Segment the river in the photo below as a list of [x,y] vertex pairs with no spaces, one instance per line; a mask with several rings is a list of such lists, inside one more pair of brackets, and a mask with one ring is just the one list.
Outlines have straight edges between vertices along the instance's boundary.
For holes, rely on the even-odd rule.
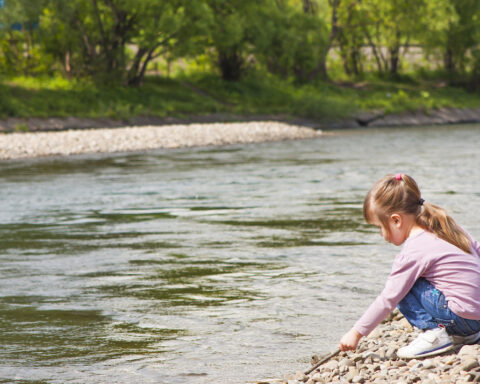
[[480,125],[339,131],[314,140],[153,151],[142,153],[81,156],[0,162],[0,242],[1,246],[0,315],[0,382],[97,383],[241,383],[307,369],[311,355],[329,352],[381,289],[398,248],[383,241],[376,228],[364,225],[361,208],[364,196],[374,182],[387,173],[407,172],[419,182],[425,200],[444,206],[473,236],[480,238],[480,156],[479,151]]

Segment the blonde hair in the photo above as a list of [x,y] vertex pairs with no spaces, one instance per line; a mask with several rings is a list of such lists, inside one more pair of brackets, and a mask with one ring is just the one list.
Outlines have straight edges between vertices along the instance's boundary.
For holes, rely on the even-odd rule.
[[421,198],[421,194],[417,184],[414,179],[405,174],[399,174],[397,175],[388,175],[378,181],[368,193],[364,201],[363,210],[364,217],[367,223],[372,223],[376,217],[380,221],[387,232],[389,231],[388,221],[390,216],[394,213],[414,214],[416,224],[426,230],[430,231],[438,237],[454,245],[467,253],[471,253],[471,241],[466,234],[447,213],[444,209],[436,205],[426,202]]

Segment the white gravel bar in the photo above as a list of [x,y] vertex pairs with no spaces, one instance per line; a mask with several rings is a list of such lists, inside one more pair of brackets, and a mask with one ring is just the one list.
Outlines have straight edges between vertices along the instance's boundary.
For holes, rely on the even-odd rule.
[[215,146],[242,143],[255,143],[259,142],[317,138],[321,135],[320,131],[308,128],[277,122],[249,122],[245,123],[223,123],[153,126],[130,127],[120,128],[103,128],[54,132],[18,133],[6,133],[0,134],[0,160],[50,156],[65,156],[77,154],[124,152],[150,150],[164,148],[174,148],[200,146]]

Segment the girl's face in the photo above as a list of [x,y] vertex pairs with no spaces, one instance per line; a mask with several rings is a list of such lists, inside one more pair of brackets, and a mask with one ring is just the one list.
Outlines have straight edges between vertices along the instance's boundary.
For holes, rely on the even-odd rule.
[[379,228],[381,236],[388,242],[393,244],[397,246],[403,244],[409,235],[409,228],[407,228],[403,219],[402,215],[398,214],[392,214],[388,219],[388,228],[386,228],[376,215],[373,215],[374,219],[371,224],[372,224]]

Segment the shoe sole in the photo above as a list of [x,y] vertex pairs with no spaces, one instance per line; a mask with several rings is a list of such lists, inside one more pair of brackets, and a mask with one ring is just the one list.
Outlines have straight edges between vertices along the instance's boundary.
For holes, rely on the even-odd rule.
[[480,334],[477,339],[474,341],[470,343],[466,343],[465,345],[474,345],[480,343]]
[[480,334],[474,341],[468,342],[463,341],[455,342],[455,338],[453,344],[457,346],[470,345],[475,345],[480,343]]
[[457,346],[452,343],[450,343],[450,344],[442,346],[433,350],[428,351],[424,353],[413,355],[404,356],[400,356],[397,354],[398,357],[405,359],[414,359],[432,356],[438,355],[452,350],[456,348]]

